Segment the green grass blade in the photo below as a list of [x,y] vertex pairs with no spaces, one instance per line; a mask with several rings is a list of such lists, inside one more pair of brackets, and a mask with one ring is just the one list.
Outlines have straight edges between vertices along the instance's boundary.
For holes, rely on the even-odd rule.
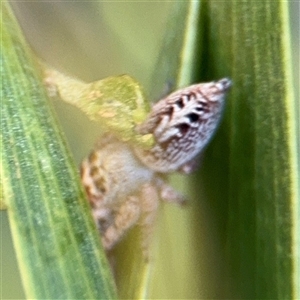
[[299,208],[299,166],[297,160],[297,145],[299,145],[299,130],[297,131],[297,111],[300,105],[299,100],[293,97],[291,57],[288,22],[288,2],[280,1],[207,1],[205,5],[206,27],[206,35],[205,42],[208,46],[203,69],[208,70],[203,76],[212,77],[230,76],[233,80],[234,85],[227,108],[224,121],[211,148],[208,149],[208,159],[203,171],[209,196],[219,217],[220,231],[227,248],[234,286],[240,298],[267,299],[298,299],[296,292],[299,282],[299,269],[296,264],[299,256],[299,219],[297,215]]
[[112,299],[116,298],[113,282],[100,245],[99,238],[89,212],[89,208],[79,182],[77,169],[74,165],[66,147],[64,139],[57,126],[52,109],[47,101],[45,93],[35,68],[35,63],[17,24],[7,3],[3,2],[2,9],[1,29],[2,33],[1,54],[2,93],[1,116],[1,155],[3,194],[9,216],[13,239],[17,255],[24,288],[27,297],[33,299]]
[[155,99],[160,99],[162,96],[162,92],[170,88],[171,90],[188,85],[197,79],[198,69],[201,58],[202,50],[202,46],[201,42],[202,36],[202,31],[200,25],[200,1],[187,1],[172,4],[169,19],[166,28],[167,28],[161,48],[159,57],[156,66],[152,81],[151,96]]

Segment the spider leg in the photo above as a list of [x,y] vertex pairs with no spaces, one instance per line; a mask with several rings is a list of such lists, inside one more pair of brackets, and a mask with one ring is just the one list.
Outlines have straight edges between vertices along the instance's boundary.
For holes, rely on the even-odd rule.
[[187,202],[186,198],[180,193],[176,191],[173,187],[166,183],[163,179],[159,178],[158,180],[157,178],[157,185],[159,188],[159,195],[162,201],[169,203],[174,203],[182,206],[186,204]]
[[114,217],[112,219],[112,223],[105,228],[102,232],[102,241],[104,248],[108,251],[112,250],[112,249],[124,236],[127,231],[134,225],[135,225],[140,217],[141,212],[140,211],[139,198],[136,196],[129,196],[124,202],[118,209],[118,210],[113,212]]
[[143,255],[146,261],[150,260],[149,259],[149,247],[151,243],[153,235],[153,230],[154,232],[156,218],[159,205],[159,197],[158,193],[157,188],[153,183],[149,183],[143,185],[141,192],[141,205],[142,213],[141,218],[139,224],[141,229],[142,239],[142,247]]

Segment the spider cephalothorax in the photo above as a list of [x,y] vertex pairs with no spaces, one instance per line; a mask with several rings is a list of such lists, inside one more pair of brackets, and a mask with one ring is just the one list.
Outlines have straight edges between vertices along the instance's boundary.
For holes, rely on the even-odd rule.
[[154,105],[150,114],[146,121],[137,128],[138,132],[142,134],[152,133],[154,135],[156,142],[155,146],[149,150],[136,149],[136,153],[142,162],[153,170],[164,173],[178,170],[195,157],[207,145],[218,125],[221,115],[223,107],[225,93],[231,85],[231,81],[225,78],[218,81],[193,85],[173,93],[160,101]]

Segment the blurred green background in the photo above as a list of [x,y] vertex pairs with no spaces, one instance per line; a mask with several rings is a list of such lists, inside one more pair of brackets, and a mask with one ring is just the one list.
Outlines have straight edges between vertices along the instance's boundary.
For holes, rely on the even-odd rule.
[[[168,1],[154,2],[129,1],[121,2],[110,1],[104,2],[90,2],[86,1],[72,2],[37,2],[25,1],[11,3],[27,39],[37,56],[57,69],[86,81],[97,80],[108,76],[126,73],[134,77],[145,87],[146,93],[149,93],[155,64],[166,28],[166,24],[172,4]],[[77,109],[60,101],[54,101],[55,108],[75,159],[78,164],[92,147],[99,134],[99,125],[88,120],[86,116]],[[1,293],[2,299],[24,299],[23,293],[10,235],[6,212],[1,212]],[[215,289],[215,295],[221,295],[225,290],[223,279],[225,274],[219,256],[219,242],[213,240],[214,223],[209,220],[209,214],[204,207],[202,219],[197,221],[203,229],[203,233],[198,233],[202,243],[211,245],[202,251],[203,261],[201,265],[210,279],[206,289]],[[299,78],[299,2],[290,2],[290,8],[292,35],[292,44],[294,64],[294,83],[298,86]],[[185,272],[193,267],[192,263],[174,271],[167,261],[163,269],[156,272],[169,271],[180,281],[185,277]],[[161,230],[168,232],[170,224],[165,220]],[[173,230],[180,234],[187,234],[178,227]],[[172,244],[176,247],[181,247],[184,254],[184,245]],[[184,213],[172,208],[168,208],[180,214]],[[165,282],[161,282],[162,287],[157,286],[163,291]],[[208,237],[204,232],[209,232],[212,237]],[[296,88],[297,96],[299,99],[299,90]],[[162,239],[160,243],[170,242]],[[171,250],[167,255],[172,256]],[[181,260],[177,256],[174,260]],[[165,297],[162,291],[161,298]],[[199,283],[195,282],[194,287]]]

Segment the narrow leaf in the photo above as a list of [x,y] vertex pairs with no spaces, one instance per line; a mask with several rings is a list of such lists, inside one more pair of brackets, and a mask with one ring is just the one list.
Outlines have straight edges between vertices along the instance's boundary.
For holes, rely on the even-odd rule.
[[27,298],[36,299],[112,299],[116,298],[113,282],[99,240],[94,224],[91,218],[88,205],[80,185],[77,170],[73,163],[65,144],[64,138],[60,132],[55,119],[52,108],[47,101],[41,81],[35,68],[35,62],[7,3],[3,2],[2,9],[1,28],[2,32],[1,55],[2,78],[1,133],[1,171],[4,200],[7,206],[11,228],[24,288]]
[[293,96],[291,69],[291,54],[288,22],[288,2],[280,1],[209,1],[205,2],[206,30],[205,44],[208,48],[202,70],[207,70],[203,75],[207,77],[229,75],[233,80],[234,86],[228,104],[223,125],[208,153],[208,160],[203,171],[210,199],[215,206],[220,219],[220,231],[227,248],[234,288],[238,290],[238,298],[267,299],[297,299],[296,288],[299,283],[299,270],[296,264],[299,257],[299,243],[297,246],[299,223],[297,216],[297,207],[299,203],[299,166],[297,162],[297,146],[300,134],[296,130],[297,122],[295,112],[300,104]]

